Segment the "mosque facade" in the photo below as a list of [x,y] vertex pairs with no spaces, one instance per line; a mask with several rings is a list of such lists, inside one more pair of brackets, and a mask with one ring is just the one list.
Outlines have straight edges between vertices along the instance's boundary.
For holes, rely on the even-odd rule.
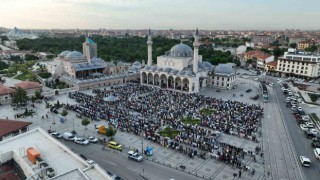
[[201,88],[206,88],[211,81],[211,75],[213,68],[212,64],[206,61],[202,61],[202,57],[199,53],[199,33],[197,28],[194,37],[195,39],[193,44],[194,50],[189,46],[185,44],[181,43],[174,46],[168,51],[163,55],[157,57],[157,64],[152,64],[152,38],[151,31],[149,30],[147,43],[148,47],[148,59],[147,64],[144,68],[140,70],[140,84],[154,86],[170,90],[181,92],[191,93],[195,93],[199,92]]

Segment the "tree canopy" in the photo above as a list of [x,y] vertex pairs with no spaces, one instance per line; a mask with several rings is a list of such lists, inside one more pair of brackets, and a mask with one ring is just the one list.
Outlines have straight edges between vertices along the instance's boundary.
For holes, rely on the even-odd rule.
[[[128,36],[119,38],[120,37],[105,37],[98,35],[94,35],[96,36],[91,37],[93,41],[97,43],[98,55],[101,58],[107,61],[114,60],[122,60],[130,62],[145,60],[147,59],[147,43],[146,45],[147,37],[138,37],[136,36],[132,37]],[[32,40],[28,39],[17,40],[17,44],[20,50],[28,50],[49,52],[57,55],[63,51],[67,50],[71,50],[82,51],[82,44],[84,41],[84,36],[79,37],[57,38],[44,37]],[[225,46],[231,46],[235,47],[243,43],[243,41],[248,39],[239,40],[235,39],[216,39],[214,40],[206,38],[208,39],[202,39],[203,42],[207,42],[209,45],[205,43],[200,46],[199,50],[204,60],[207,60],[213,64],[224,63],[229,62],[233,62],[233,57],[230,52],[224,52],[214,51],[210,42],[213,42]],[[158,56],[164,55],[166,51],[169,51],[172,47],[180,42],[180,40],[164,38],[164,37],[157,36],[153,38],[153,57],[154,61]],[[191,47],[192,47],[192,39],[186,40],[183,42]]]
[[22,104],[26,104],[28,100],[27,93],[25,90],[19,87],[17,88],[15,93],[13,93],[12,102],[14,104],[18,105]]

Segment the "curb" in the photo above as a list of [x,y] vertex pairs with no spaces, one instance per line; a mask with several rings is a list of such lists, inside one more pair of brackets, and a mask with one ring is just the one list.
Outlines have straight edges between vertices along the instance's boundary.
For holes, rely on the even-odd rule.
[[141,177],[146,180],[149,180],[149,178],[148,178],[143,175],[141,174],[143,173],[139,173],[140,177]]

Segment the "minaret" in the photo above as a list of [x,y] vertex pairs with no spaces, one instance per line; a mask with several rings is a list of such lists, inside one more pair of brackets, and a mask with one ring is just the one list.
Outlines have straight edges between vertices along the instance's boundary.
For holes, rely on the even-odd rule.
[[194,53],[193,68],[193,72],[195,75],[198,71],[198,67],[199,55],[198,55],[200,43],[199,42],[199,34],[198,29],[197,27],[194,37],[195,39],[193,44],[194,48]]
[[152,66],[152,46],[153,42],[152,41],[152,37],[150,28],[149,27],[148,35],[148,39],[147,43],[148,47],[148,57],[147,64],[148,66]]

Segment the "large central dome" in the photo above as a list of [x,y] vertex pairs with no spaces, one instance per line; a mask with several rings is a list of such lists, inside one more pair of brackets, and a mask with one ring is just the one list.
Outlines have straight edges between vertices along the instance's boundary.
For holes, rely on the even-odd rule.
[[193,51],[191,47],[185,44],[181,43],[179,44],[178,44],[174,46],[170,49],[171,50],[167,52],[166,55],[170,56],[179,57],[192,57],[193,55]]

